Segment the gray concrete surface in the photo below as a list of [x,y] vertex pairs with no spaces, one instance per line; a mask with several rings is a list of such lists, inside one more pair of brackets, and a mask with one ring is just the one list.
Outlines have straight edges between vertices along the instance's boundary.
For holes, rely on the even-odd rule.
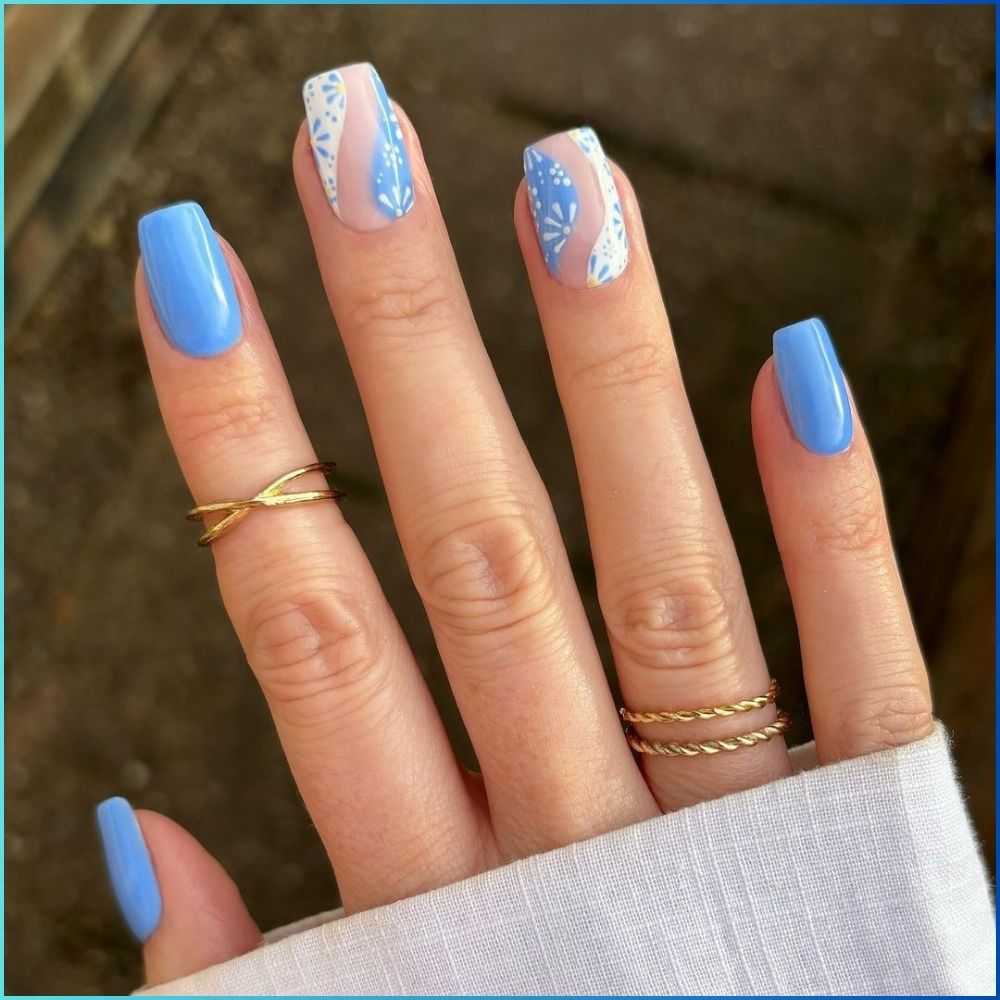
[[[956,430],[955,411],[968,371],[993,369],[993,12],[991,8],[225,8],[37,309],[7,339],[7,992],[120,993],[140,982],[139,954],[120,925],[103,878],[91,810],[99,799],[118,792],[185,823],[227,865],[265,928],[336,904],[335,882],[289,777],[267,715],[217,598],[210,559],[181,515],[190,502],[162,430],[136,332],[131,295],[137,217],[162,202],[197,198],[248,264],[318,452],[338,459],[352,499],[346,509],[397,608],[467,759],[471,759],[393,534],[356,391],[324,301],[288,165],[305,75],[349,60],[372,59],[418,129],[483,333],[521,428],[549,486],[592,613],[593,585],[570,453],[509,217],[524,144],[548,131],[587,121],[638,189],[695,410],[744,563],[767,654],[807,735],[793,623],[755,472],[747,416],[750,389],[775,327],[806,315],[823,314],[834,332],[882,466],[903,567],[916,605],[923,608],[932,575],[955,576],[959,559],[925,554],[941,523],[931,519],[933,473],[962,439],[972,459],[958,470],[973,486],[993,476],[989,428]],[[992,648],[965,664],[980,693],[960,720],[959,744],[992,731]],[[984,764],[968,776],[976,808],[991,811],[991,774]],[[936,636],[924,634],[934,666]],[[939,692],[958,681],[936,675]]]

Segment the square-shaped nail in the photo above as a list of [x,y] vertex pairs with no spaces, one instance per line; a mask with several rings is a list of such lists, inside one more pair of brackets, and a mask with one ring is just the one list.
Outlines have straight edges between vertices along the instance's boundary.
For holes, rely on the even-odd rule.
[[526,148],[524,155],[524,168],[528,197],[542,254],[550,274],[560,282],[574,288],[588,288],[611,283],[624,272],[628,259],[628,246],[621,203],[612,172],[596,134],[591,128],[583,127],[547,137]]
[[371,64],[359,63],[321,73],[307,80],[302,89],[311,143],[318,172],[331,207],[344,224],[355,231],[370,231],[385,227],[408,213],[414,205],[414,192],[409,160],[400,124],[379,75]]
[[165,207],[145,215],[139,222],[138,235],[145,278],[154,310],[165,335],[178,350],[195,357],[209,357],[222,353],[238,341],[242,328],[242,319],[233,281],[217,238],[203,209],[195,202],[184,202]]
[[851,406],[840,364],[824,323],[819,318],[811,318],[780,329],[773,335],[773,347],[778,383],[792,428],[798,441],[809,450],[820,455],[835,455],[847,449],[853,438],[853,424]]

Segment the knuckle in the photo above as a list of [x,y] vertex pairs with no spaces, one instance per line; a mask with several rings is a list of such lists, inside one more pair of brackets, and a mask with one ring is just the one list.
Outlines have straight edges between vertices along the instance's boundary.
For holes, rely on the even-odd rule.
[[860,488],[833,500],[830,505],[811,526],[810,540],[813,553],[821,557],[848,555],[867,562],[877,563],[883,559],[891,544],[881,499],[876,490]]
[[353,301],[349,311],[349,323],[360,335],[370,338],[404,338],[409,341],[416,335],[433,333],[449,327],[457,317],[456,292],[449,279],[439,271],[427,266],[425,260],[403,270],[386,268],[386,276],[379,275],[367,278],[362,287],[355,290]]
[[313,586],[293,597],[272,593],[260,600],[249,616],[247,652],[249,660],[269,701],[281,710],[284,717],[308,725],[347,717],[368,706],[377,696],[386,676],[380,668],[380,638],[371,614],[358,597],[337,585]]
[[174,421],[177,449],[213,450],[258,436],[260,432],[273,424],[280,408],[278,400],[259,377],[249,377],[242,379],[234,379],[221,386],[210,389],[195,385],[179,392],[174,401]]
[[664,341],[645,338],[615,345],[609,350],[589,359],[572,372],[571,378],[576,390],[586,392],[600,392],[605,390],[628,389],[633,395],[636,391],[658,394],[668,391],[675,385],[678,377],[677,365],[671,351]]
[[732,615],[730,602],[715,570],[708,564],[684,572],[666,571],[659,577],[666,582],[627,587],[601,600],[610,640],[617,656],[624,655],[633,665],[650,670],[684,670],[725,669],[735,663]]
[[847,710],[838,728],[838,744],[835,749],[835,756],[839,759],[857,756],[905,745],[929,735],[933,728],[933,712],[931,698],[927,687],[915,682],[909,681],[867,693],[862,701]]
[[500,633],[517,629],[543,618],[553,610],[553,589],[551,583],[551,561],[543,546],[530,514],[520,511],[503,511],[473,520],[434,539],[426,546],[422,560],[421,594],[430,615],[454,633],[469,636]]

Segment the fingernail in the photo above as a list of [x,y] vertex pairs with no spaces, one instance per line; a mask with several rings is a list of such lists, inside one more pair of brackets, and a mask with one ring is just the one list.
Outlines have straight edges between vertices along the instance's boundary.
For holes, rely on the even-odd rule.
[[835,455],[847,449],[853,439],[853,423],[850,403],[840,365],[826,327],[819,318],[811,318],[778,330],[773,336],[773,346],[778,382],[792,428],[798,440],[809,450],[820,455]]
[[165,335],[178,350],[195,357],[210,357],[224,352],[240,338],[242,320],[233,282],[217,238],[203,209],[195,202],[182,202],[151,212],[139,220],[138,233],[145,278],[155,312]]
[[401,128],[380,77],[371,64],[360,63],[321,73],[307,80],[302,89],[314,158],[331,207],[343,223],[353,230],[370,231],[387,226],[410,211],[414,203],[412,175]]
[[125,922],[140,943],[144,943],[157,927],[162,915],[161,897],[150,855],[132,808],[124,798],[114,797],[106,800],[97,807],[97,820],[112,888]]
[[622,274],[628,262],[628,246],[620,200],[610,167],[596,134],[590,127],[584,127],[547,137],[525,149],[524,169],[531,210],[544,260],[551,275],[562,283],[574,288],[594,287],[610,283]]

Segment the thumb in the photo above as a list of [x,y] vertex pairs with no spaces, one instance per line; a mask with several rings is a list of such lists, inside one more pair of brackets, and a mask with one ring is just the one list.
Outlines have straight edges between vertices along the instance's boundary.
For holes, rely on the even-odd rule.
[[147,985],[159,984],[200,970],[253,950],[261,941],[261,933],[248,912],[235,884],[219,863],[187,831],[163,815],[143,810],[135,812],[124,798],[111,798],[98,805],[97,817],[111,884],[126,924],[143,945]]

